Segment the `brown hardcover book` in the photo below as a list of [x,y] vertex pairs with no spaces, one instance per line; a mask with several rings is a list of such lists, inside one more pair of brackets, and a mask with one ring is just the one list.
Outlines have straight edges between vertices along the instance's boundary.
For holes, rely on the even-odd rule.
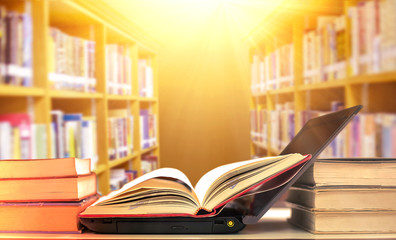
[[78,214],[85,209],[95,201],[98,199],[97,195],[93,195],[80,201],[72,202],[21,202],[17,203],[9,202],[4,202],[0,203],[0,231],[3,232],[81,232],[81,226],[78,220]]
[[96,193],[96,176],[94,172],[93,174],[74,177],[44,178],[29,178],[7,179],[2,179],[0,185],[0,201],[26,202],[27,201],[73,201],[80,200]]
[[68,177],[76,177],[79,175],[87,175],[91,173],[90,168],[90,159],[82,159],[71,157],[69,158],[47,159],[40,159],[4,160],[0,161],[0,182],[2,179],[29,178],[45,178]]

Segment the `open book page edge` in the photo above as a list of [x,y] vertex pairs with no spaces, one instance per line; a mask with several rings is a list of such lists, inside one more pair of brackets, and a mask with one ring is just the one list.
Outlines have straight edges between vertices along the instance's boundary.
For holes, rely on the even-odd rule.
[[110,192],[109,194],[102,197],[91,206],[93,206],[101,202],[109,199],[117,195],[122,193],[132,187],[149,179],[159,177],[163,177],[176,178],[184,182],[192,189],[193,189],[192,185],[186,175],[179,170],[172,168],[162,168],[155,170],[144,175],[131,181],[124,185],[121,189],[114,191]]
[[[115,217],[119,218],[126,217],[131,218],[131,217],[135,218],[139,218],[162,217],[192,217],[196,218],[211,217],[215,216],[220,213],[222,209],[227,203],[240,197],[252,190],[267,182],[288,171],[298,166],[307,162],[311,159],[311,155],[304,155],[304,159],[299,162],[280,172],[268,178],[238,194],[224,202],[215,207],[212,211],[205,210],[209,212],[208,214],[199,215],[183,214],[148,214],[136,215],[124,214],[120,215],[120,214],[115,215],[85,214],[83,212],[79,214],[79,217],[95,218],[108,217]],[[197,213],[200,209],[204,209],[202,208],[197,209]],[[290,179],[287,180],[290,181]]]
[[240,167],[265,160],[269,160],[285,158],[286,155],[282,156],[280,156],[268,157],[260,158],[232,163],[220,166],[213,169],[208,172],[200,178],[195,187],[195,191],[198,197],[200,202],[202,203],[206,193],[211,186],[217,179],[226,174]]

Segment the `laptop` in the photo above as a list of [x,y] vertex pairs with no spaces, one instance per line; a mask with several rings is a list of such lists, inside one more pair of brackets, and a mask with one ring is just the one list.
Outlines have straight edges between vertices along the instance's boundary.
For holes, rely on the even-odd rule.
[[202,218],[184,217],[163,217],[141,218],[80,218],[81,223],[90,230],[99,233],[141,234],[200,234],[235,233],[241,230],[248,224],[256,224],[260,219],[271,207],[296,181],[313,163],[318,156],[353,118],[363,107],[359,105],[354,107],[331,113],[309,120],[280,154],[281,155],[292,153],[311,154],[312,158],[296,173],[291,173],[291,180],[282,186],[272,190],[260,192],[258,188],[253,194],[245,195],[228,203],[218,215],[211,217]]

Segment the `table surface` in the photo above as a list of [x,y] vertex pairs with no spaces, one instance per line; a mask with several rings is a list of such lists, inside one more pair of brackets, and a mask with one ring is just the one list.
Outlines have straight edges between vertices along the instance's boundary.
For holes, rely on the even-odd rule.
[[209,234],[171,235],[164,235],[158,234],[154,235],[142,234],[138,235],[118,234],[97,234],[89,232],[85,232],[81,234],[33,234],[11,233],[0,233],[0,239],[84,239],[396,239],[396,234],[316,234],[312,234],[289,224],[286,220],[290,213],[288,209],[277,210],[270,210],[259,223],[253,225],[249,225],[237,234],[219,234],[213,235]]

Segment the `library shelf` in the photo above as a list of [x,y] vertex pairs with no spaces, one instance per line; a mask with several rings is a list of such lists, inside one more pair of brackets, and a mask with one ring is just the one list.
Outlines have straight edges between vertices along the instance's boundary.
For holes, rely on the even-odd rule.
[[36,87],[32,87],[14,86],[10,85],[0,84],[0,96],[5,96],[9,97],[16,96],[20,97],[21,96],[32,96],[37,97],[44,96],[45,91],[44,90],[44,89]]
[[[363,5],[358,5],[356,1],[314,1],[307,7],[298,2],[294,2],[286,8],[282,6],[278,7],[244,38],[250,47],[249,52],[251,67],[251,84],[250,111],[252,137],[251,146],[252,156],[275,155],[280,152],[271,150],[271,137],[285,138],[288,143],[294,134],[283,135],[270,132],[274,127],[293,125],[280,131],[284,133],[292,129],[296,135],[305,120],[304,112],[326,112],[337,109],[337,105],[343,103],[344,107],[351,107],[357,105],[363,105],[363,109],[361,114],[372,113],[378,116],[384,113],[392,115],[396,114],[396,105],[393,95],[396,90],[396,47],[391,48],[385,44],[381,45],[381,40],[373,36],[378,47],[372,49],[370,43],[366,43],[363,47],[372,50],[371,55],[356,52],[356,42],[361,40],[351,21],[359,21],[350,14],[350,8],[358,9]],[[274,90],[258,87],[267,86],[267,83],[274,84],[272,79],[281,79],[283,75],[291,73],[293,77],[293,86]],[[337,30],[337,43],[332,48],[322,42],[316,41],[319,37],[323,37],[329,29]],[[266,152],[255,142],[260,131],[262,132],[265,125],[268,142]],[[347,140],[344,156],[351,156],[349,144]],[[283,48],[291,45],[292,49],[290,54]],[[290,117],[285,125],[281,115]],[[325,58],[334,53],[341,58]],[[346,136],[350,137],[351,130],[346,128]],[[326,16],[333,16],[332,20],[325,20]],[[340,21],[346,21],[340,28]],[[341,28],[344,35],[340,37]],[[374,24],[366,21],[364,24]],[[315,50],[321,48],[322,52]],[[377,3],[382,4],[385,0]],[[378,19],[385,17],[381,15]],[[322,57],[317,59],[313,57]]]
[[138,157],[138,154],[134,153],[135,154],[132,154],[128,156],[121,158],[113,160],[109,160],[109,166],[110,168],[114,168],[115,167],[123,164]]
[[99,99],[103,97],[103,94],[101,93],[91,93],[74,91],[60,90],[50,90],[50,94],[49,92],[50,97],[55,99],[56,98],[63,99],[67,98],[76,99]]
[[[159,156],[160,151],[158,133],[155,137],[157,145],[153,148],[140,150],[141,135],[140,110],[144,109],[157,116],[156,121],[156,130],[159,126],[158,119],[158,55],[157,50],[160,45],[132,22],[109,5],[103,2],[80,0],[44,0],[36,1],[23,0],[19,1],[0,1],[0,5],[4,6],[8,9],[22,13],[26,11],[31,13],[32,23],[32,72],[34,87],[15,86],[0,84],[0,113],[5,114],[17,111],[33,115],[34,123],[46,124],[46,135],[50,137],[52,121],[51,110],[59,110],[65,113],[82,113],[84,118],[96,121],[97,151],[98,162],[93,172],[97,173],[98,191],[103,194],[110,193],[110,169],[116,166],[128,170],[136,170],[139,177],[142,172],[140,163],[142,154],[150,153],[157,156],[160,165]],[[83,92],[60,89],[51,82],[51,73],[66,73],[57,71],[56,51],[52,52],[54,48],[55,40],[48,37],[55,30],[77,41],[87,40],[94,43],[94,61],[87,62],[85,67],[93,65],[95,82],[95,92]],[[131,95],[116,95],[108,94],[106,44],[116,44],[130,47],[131,70],[130,83]],[[133,119],[133,134],[132,138],[134,154],[121,159],[110,161],[108,155],[110,147],[108,129],[109,129],[110,110],[126,110]],[[146,60],[153,71],[153,98],[143,98],[139,96],[139,77],[138,64],[139,60]],[[56,157],[52,152],[52,138],[47,136],[47,157]],[[68,59],[69,67],[75,67],[75,61]],[[129,160],[133,160],[131,164],[127,164]]]

